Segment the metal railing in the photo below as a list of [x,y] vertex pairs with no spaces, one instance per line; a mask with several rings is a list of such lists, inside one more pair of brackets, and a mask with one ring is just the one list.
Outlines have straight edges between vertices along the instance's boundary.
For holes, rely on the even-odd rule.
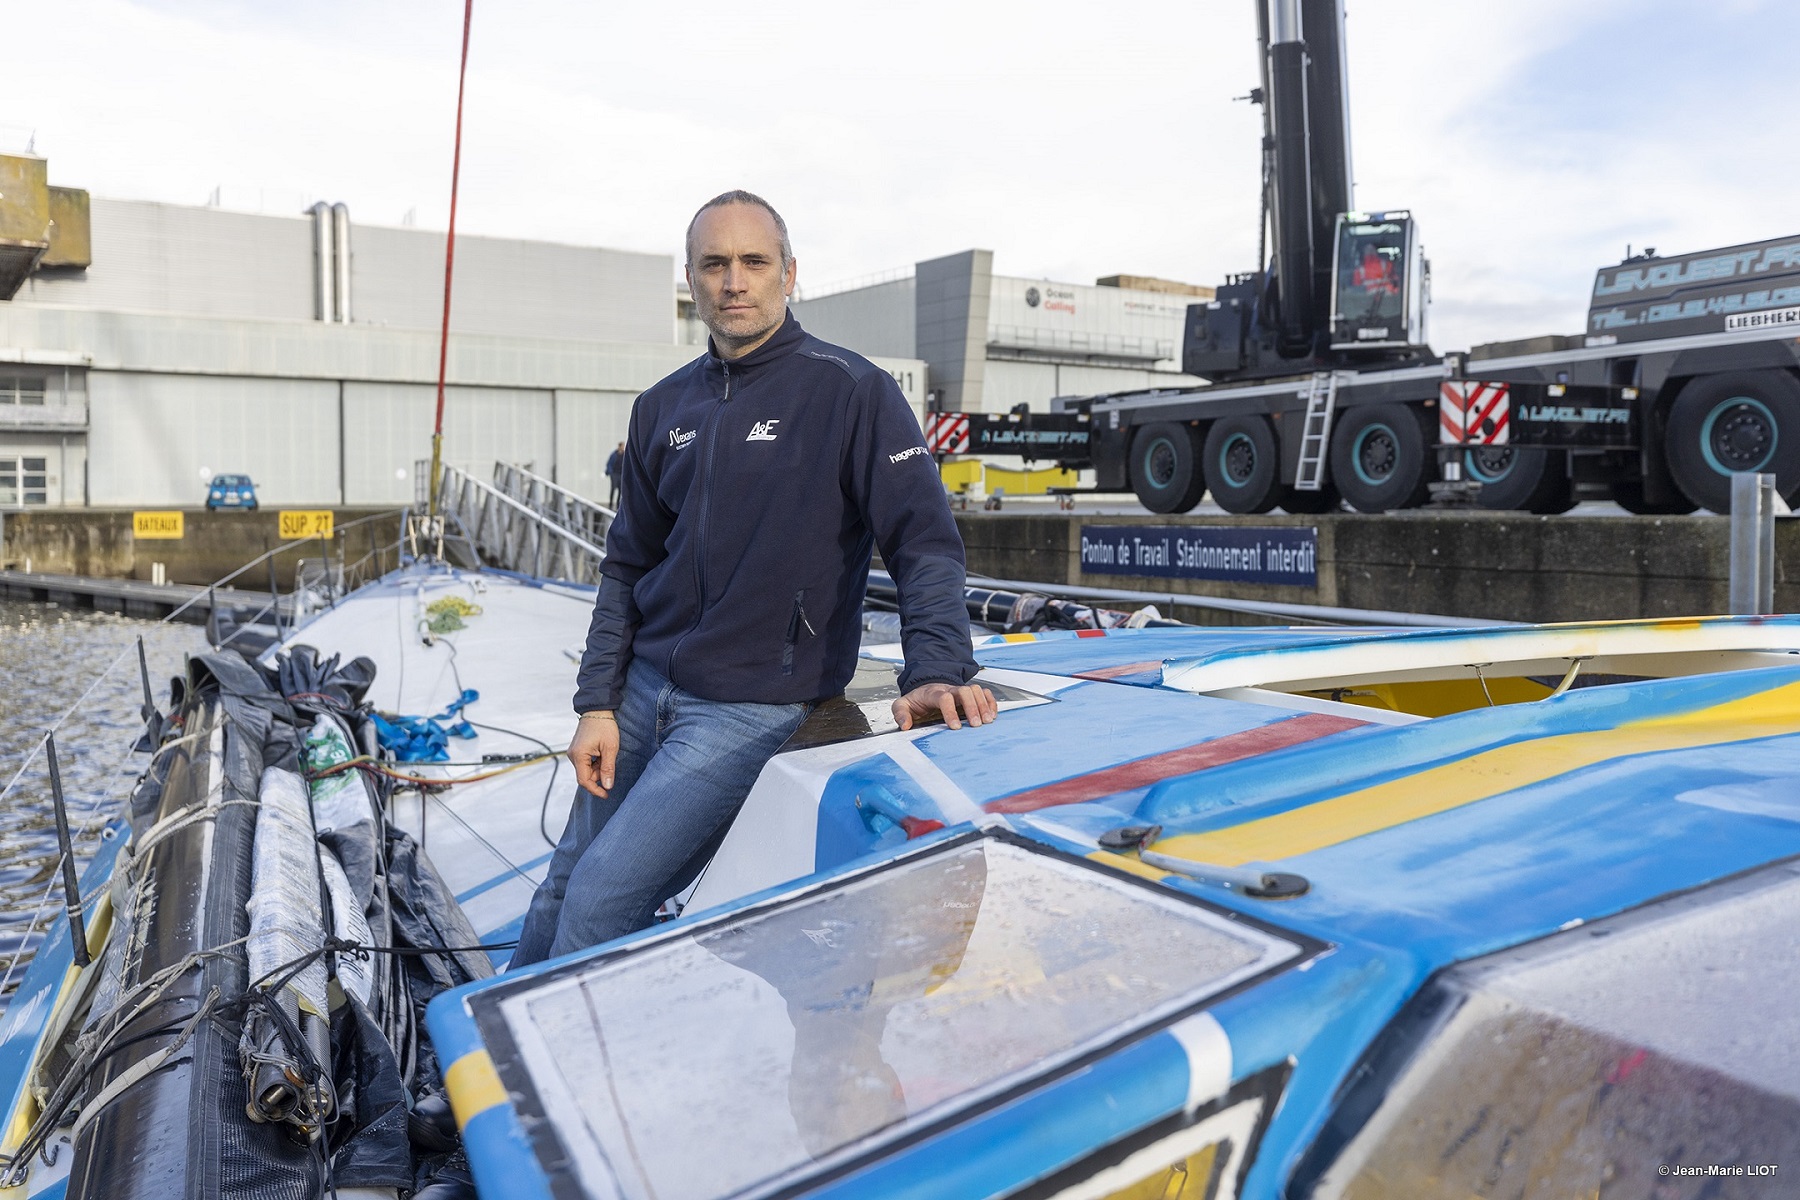
[[[598,583],[598,568],[604,556],[603,539],[594,540],[580,532],[593,517],[578,512],[568,517],[573,529],[558,521],[558,506],[547,502],[543,511],[455,467],[444,464],[438,494],[438,508],[482,562],[517,572],[591,585]],[[613,513],[556,488],[582,505],[604,514],[604,524],[609,525]],[[507,469],[529,477],[519,468]]]
[[915,267],[910,265],[850,278],[829,281],[812,287],[796,287],[793,298],[795,302],[800,303],[883,284],[913,278],[915,274]]
[[551,523],[598,546],[603,547],[616,511],[584,498],[532,472],[525,466],[496,462],[492,484],[503,494],[523,504]]

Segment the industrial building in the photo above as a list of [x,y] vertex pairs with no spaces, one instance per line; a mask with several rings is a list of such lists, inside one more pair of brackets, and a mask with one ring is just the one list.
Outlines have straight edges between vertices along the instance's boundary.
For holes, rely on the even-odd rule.
[[1190,385],[1198,381],[1179,372],[1180,346],[1187,305],[1212,298],[1213,289],[1136,276],[1111,276],[1089,286],[993,274],[991,250],[970,250],[929,260],[889,275],[810,291],[803,285],[792,309],[810,332],[863,354],[923,360],[929,375],[928,406],[947,411],[1008,411],[1022,404],[1044,412],[1051,397]]
[[[341,204],[285,216],[99,197],[61,188],[55,220],[42,159],[0,155],[0,264],[0,433],[0,506],[198,506],[213,473],[247,474],[263,505],[384,505],[413,500],[417,462],[429,453],[443,307],[444,233],[354,224]],[[624,434],[634,396],[699,352],[677,319],[672,256],[461,234],[457,246],[447,370],[446,461],[485,475],[497,460],[525,464],[582,495],[605,499],[604,459]],[[880,357],[918,408],[925,398],[924,366],[910,354]]]

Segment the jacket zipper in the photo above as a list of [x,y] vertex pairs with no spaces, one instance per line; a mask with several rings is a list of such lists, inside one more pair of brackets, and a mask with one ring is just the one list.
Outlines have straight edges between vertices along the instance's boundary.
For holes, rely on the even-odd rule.
[[704,440],[703,461],[697,490],[699,509],[695,538],[696,546],[694,577],[696,596],[696,611],[692,625],[677,643],[670,655],[670,671],[674,672],[680,651],[686,640],[701,624],[705,610],[704,567],[707,517],[715,438],[711,436],[711,430],[731,394],[731,374],[728,362],[722,364],[724,376],[724,392],[721,401],[703,423],[701,431]]
[[782,659],[782,675],[791,677],[800,627],[804,626],[810,636],[818,636],[804,613],[803,602],[805,591],[801,590],[795,594],[794,607],[787,630]]

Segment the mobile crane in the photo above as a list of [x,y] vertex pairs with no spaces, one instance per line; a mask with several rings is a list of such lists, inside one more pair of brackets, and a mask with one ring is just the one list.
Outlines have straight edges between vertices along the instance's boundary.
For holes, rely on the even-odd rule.
[[1095,471],[1096,491],[1132,491],[1154,513],[1188,512],[1208,493],[1230,513],[1325,512],[1344,504],[1375,513],[1423,504],[1434,490],[1494,508],[1562,513],[1583,496],[1610,497],[1633,513],[1727,511],[1733,472],[1772,472],[1785,499],[1800,493],[1800,236],[1664,258],[1649,251],[1597,272],[1585,330],[1437,355],[1426,341],[1429,269],[1410,210],[1358,211],[1352,201],[1343,0],[1256,0],[1262,80],[1250,96],[1263,109],[1263,227],[1271,245],[1261,270],[1229,277],[1213,300],[1188,307],[1182,347],[1182,369],[1209,382],[1192,387],[1053,399],[1050,413],[927,414],[928,444],[938,451],[1012,455]]

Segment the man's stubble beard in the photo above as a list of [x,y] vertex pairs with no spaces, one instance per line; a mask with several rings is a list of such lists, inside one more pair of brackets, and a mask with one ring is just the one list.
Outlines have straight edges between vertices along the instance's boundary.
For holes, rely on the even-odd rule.
[[715,341],[721,345],[734,348],[750,344],[769,335],[780,326],[786,315],[787,308],[786,297],[782,294],[778,309],[772,314],[766,313],[759,305],[754,314],[733,314],[735,320],[740,321],[754,317],[757,323],[750,328],[728,329],[726,325],[727,317],[716,308],[709,314],[713,319],[706,322]]

